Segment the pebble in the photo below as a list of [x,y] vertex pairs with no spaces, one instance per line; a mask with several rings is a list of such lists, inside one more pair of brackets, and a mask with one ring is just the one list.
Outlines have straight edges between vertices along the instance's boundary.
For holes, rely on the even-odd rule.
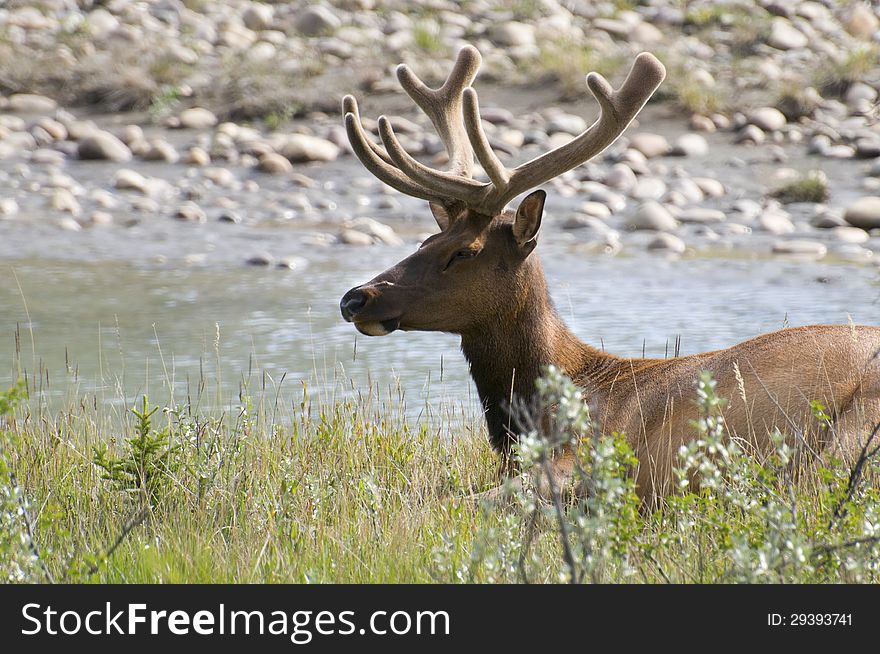
[[333,11],[322,5],[315,4],[308,7],[298,12],[295,19],[295,27],[302,34],[306,36],[315,36],[328,33],[340,27],[342,23]]
[[773,107],[763,107],[754,110],[748,113],[747,118],[748,122],[764,131],[776,131],[780,130],[786,125],[787,121],[785,115],[780,111]]
[[669,154],[678,156],[695,157],[706,156],[709,152],[709,145],[705,138],[698,134],[694,133],[688,133],[679,137],[675,142]]
[[820,242],[808,240],[794,239],[775,242],[772,247],[773,254],[797,255],[795,256],[815,259],[822,259],[827,253],[827,247]]
[[683,223],[710,224],[721,223],[726,220],[726,216],[723,211],[715,209],[699,207],[693,207],[680,211],[677,217],[679,221]]
[[279,154],[273,152],[269,152],[260,156],[257,168],[261,171],[266,173],[275,174],[288,173],[292,171],[293,167],[289,160],[285,157]]
[[668,141],[664,136],[650,133],[637,133],[630,137],[629,147],[636,150],[649,159],[665,155],[670,152],[670,146]]
[[205,211],[195,203],[190,201],[187,201],[178,206],[174,213],[174,217],[180,220],[202,224],[207,222],[207,217]]
[[132,154],[129,148],[119,139],[109,132],[98,130],[80,141],[78,147],[78,155],[81,160],[109,160],[119,162],[125,162],[131,160]]
[[41,114],[45,115],[52,114],[58,108],[58,104],[54,99],[41,95],[37,94],[17,93],[7,97],[6,110],[13,113],[32,114]]
[[639,230],[670,231],[675,229],[677,225],[676,220],[664,206],[654,201],[649,201],[642,204],[631,214],[627,220],[627,226],[632,229]]
[[317,161],[334,161],[338,156],[341,148],[326,139],[304,134],[295,134],[285,137],[276,150],[294,163],[299,163]]
[[647,245],[647,249],[652,250],[660,250],[676,254],[683,254],[686,250],[686,244],[682,239],[672,234],[664,233],[658,233]]
[[860,198],[846,207],[844,214],[844,220],[851,225],[865,230],[869,230],[875,228],[880,228],[880,197],[876,196],[866,196]]
[[209,110],[201,107],[193,107],[182,111],[178,117],[180,127],[184,128],[200,130],[208,129],[215,126],[218,121],[216,115]]

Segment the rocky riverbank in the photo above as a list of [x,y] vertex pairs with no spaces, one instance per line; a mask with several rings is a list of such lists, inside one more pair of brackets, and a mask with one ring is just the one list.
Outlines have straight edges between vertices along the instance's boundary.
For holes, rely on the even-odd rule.
[[587,127],[596,107],[582,85],[583,73],[596,68],[618,83],[635,52],[649,48],[666,63],[670,76],[639,122],[600,158],[555,180],[547,237],[596,254],[646,250],[667,256],[719,253],[875,262],[880,248],[880,126],[876,112],[878,13],[862,3],[778,2],[685,3],[471,2],[380,2],[353,0],[325,4],[176,1],[80,3],[58,0],[39,4],[8,2],[0,12],[0,185],[0,256],[45,250],[69,256],[144,257],[155,263],[279,265],[300,270],[314,247],[394,246],[421,238],[431,225],[420,202],[399,195],[370,178],[351,155],[337,110],[342,92],[355,92],[363,101],[364,124],[375,132],[374,115],[388,113],[407,150],[427,162],[444,163],[440,139],[397,87],[390,66],[404,60],[429,81],[441,78],[462,42],[477,44],[486,62],[478,82],[487,134],[507,165],[517,163],[563,143]]

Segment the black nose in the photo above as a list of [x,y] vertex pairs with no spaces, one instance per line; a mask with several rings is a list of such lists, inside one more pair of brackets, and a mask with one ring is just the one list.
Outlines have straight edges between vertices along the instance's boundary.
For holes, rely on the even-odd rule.
[[368,300],[368,295],[359,289],[355,288],[346,293],[340,301],[340,308],[343,318],[347,321],[351,321],[364,307]]

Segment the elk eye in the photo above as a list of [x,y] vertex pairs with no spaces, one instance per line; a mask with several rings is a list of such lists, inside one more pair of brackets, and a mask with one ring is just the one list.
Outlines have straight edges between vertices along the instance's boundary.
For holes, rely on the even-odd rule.
[[458,261],[469,259],[475,257],[479,252],[475,250],[468,249],[464,249],[456,252],[449,261],[446,266],[447,269],[454,263]]

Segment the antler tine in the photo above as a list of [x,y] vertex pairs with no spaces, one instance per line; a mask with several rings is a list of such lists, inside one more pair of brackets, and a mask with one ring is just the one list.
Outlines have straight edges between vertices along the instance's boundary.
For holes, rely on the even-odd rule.
[[497,206],[501,208],[511,199],[520,193],[543,183],[581,164],[599,154],[619,137],[665,78],[665,66],[650,53],[644,52],[637,56],[625,81],[617,91],[598,73],[590,73],[586,79],[588,87],[600,105],[600,116],[592,126],[568,143],[519,166],[511,172],[509,181],[505,187],[496,187]]
[[405,151],[394,133],[389,120],[384,116],[380,116],[378,120],[380,136],[388,154],[393,162],[403,174],[411,178],[416,182],[451,198],[467,201],[472,200],[473,192],[482,189],[485,185],[470,178],[446,172],[433,169],[420,163]]
[[398,80],[403,88],[410,97],[428,116],[443,141],[449,156],[449,172],[469,178],[473,167],[473,154],[467,140],[467,136],[461,117],[461,104],[462,92],[475,80],[481,61],[481,56],[475,47],[469,45],[462,48],[457,55],[456,61],[448,77],[441,87],[432,89],[425,85],[404,63],[397,67]]
[[441,202],[445,199],[441,195],[426,188],[410,179],[391,163],[387,154],[368,138],[360,122],[355,101],[350,95],[344,99],[344,109],[354,109],[346,111],[344,119],[347,134],[354,153],[366,168],[376,177],[390,186],[405,194],[432,202]]
[[479,161],[489,178],[496,188],[505,188],[509,181],[509,173],[490,146],[482,126],[477,93],[473,88],[469,87],[463,91],[463,117],[467,135]]
[[[343,116],[346,116],[351,113],[356,121],[360,126],[361,122],[357,101],[352,95],[346,95],[343,99]],[[372,151],[384,161],[389,164],[393,163],[385,151],[370,139],[365,139],[365,141]]]

